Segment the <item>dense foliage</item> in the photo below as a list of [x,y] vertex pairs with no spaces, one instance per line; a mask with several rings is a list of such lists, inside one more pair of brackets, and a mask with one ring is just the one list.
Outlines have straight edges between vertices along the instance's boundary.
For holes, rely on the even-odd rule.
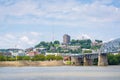
[[[83,48],[86,49],[91,49],[96,50],[100,48],[102,46],[98,45],[93,45],[95,46],[91,45],[92,43],[93,42],[89,39],[83,40],[75,40],[73,39],[69,42],[71,43],[66,46],[80,46],[80,48],[74,50],[69,48],[65,48],[61,46],[60,42],[57,40],[56,40],[53,42],[47,42],[43,41],[39,43],[39,44],[34,47],[37,48],[42,48],[40,47],[46,48],[47,52],[51,52],[64,53],[81,53]],[[95,40],[96,42],[101,43],[103,42],[100,40]]]
[[36,55],[31,59],[34,61],[45,61],[45,56],[42,54],[38,54],[40,55]]
[[75,46],[76,45],[80,45],[82,49],[83,48],[90,49],[91,47],[91,43],[92,43],[90,39],[84,40],[73,40],[75,39],[71,40],[71,44],[69,44]]
[[116,65],[120,64],[120,54],[112,55],[114,54],[109,54],[108,57],[108,64],[111,65]]
[[84,50],[83,53],[92,53],[92,50]]
[[[31,58],[32,57],[27,56],[23,56],[11,57],[4,56],[0,55],[0,61],[15,61],[18,60],[16,61],[25,60],[40,61],[43,61],[48,60],[46,61],[55,60],[63,60],[62,56],[48,55],[44,56],[46,55],[40,54],[38,55],[37,55]],[[108,56],[108,64],[111,65],[116,65],[120,64],[120,53],[115,55],[111,54],[108,54],[107,58]],[[93,60],[94,65],[97,65],[98,61],[98,59],[94,59],[94,62]],[[68,63],[69,63],[69,62],[68,61]]]
[[26,60],[39,61],[43,61],[48,60],[46,61],[55,60],[62,60],[63,59],[62,56],[48,55],[46,56],[42,54],[38,54],[40,55],[35,55],[34,57],[24,56],[10,57],[2,56],[0,54],[0,61],[17,61],[15,60],[19,61],[22,60]]

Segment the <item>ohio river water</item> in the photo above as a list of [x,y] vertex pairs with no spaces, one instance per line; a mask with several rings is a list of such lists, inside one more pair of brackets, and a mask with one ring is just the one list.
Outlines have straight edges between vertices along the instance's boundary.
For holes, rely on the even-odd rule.
[[100,67],[94,66],[90,67],[78,66],[60,66],[56,67],[0,67],[0,80],[120,80],[120,66],[114,66]]

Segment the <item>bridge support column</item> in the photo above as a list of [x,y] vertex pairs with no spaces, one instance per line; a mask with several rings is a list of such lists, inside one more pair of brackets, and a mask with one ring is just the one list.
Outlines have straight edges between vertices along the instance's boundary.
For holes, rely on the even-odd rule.
[[107,66],[108,65],[107,54],[99,54],[98,59],[98,66]]
[[71,58],[72,65],[77,65],[77,66],[81,65],[81,63],[82,59],[77,58],[79,57],[73,56]]
[[84,66],[89,66],[93,65],[93,60],[92,59],[88,59],[85,55],[84,57]]

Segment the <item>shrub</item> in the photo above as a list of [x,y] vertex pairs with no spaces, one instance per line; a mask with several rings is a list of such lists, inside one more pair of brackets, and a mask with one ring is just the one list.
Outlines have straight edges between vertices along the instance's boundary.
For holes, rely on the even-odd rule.
[[55,55],[46,55],[46,60],[50,60],[48,61],[52,60],[55,60],[56,59]]
[[70,61],[66,61],[67,66],[68,65],[71,65],[73,63]]
[[44,61],[45,60],[45,56],[42,54],[38,54],[40,55],[36,55],[31,59],[34,61]]
[[120,61],[119,54],[116,55],[110,54],[106,57],[108,57],[108,64],[111,65],[116,65],[120,64],[119,59]]
[[63,60],[63,57],[61,56],[55,56],[56,60]]
[[0,61],[4,61],[8,59],[4,56],[0,55]]

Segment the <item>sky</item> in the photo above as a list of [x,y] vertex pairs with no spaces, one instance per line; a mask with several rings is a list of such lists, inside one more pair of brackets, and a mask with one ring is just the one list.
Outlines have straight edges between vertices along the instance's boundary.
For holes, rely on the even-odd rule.
[[1,49],[6,48],[4,49],[11,48],[15,48],[15,47],[24,49],[26,48],[33,47],[41,41],[48,41],[59,40],[61,43],[64,34],[67,34],[71,36],[71,39],[81,39],[83,35],[85,38],[89,38],[93,40],[98,39],[105,41],[108,41],[113,39],[120,38],[120,0],[0,0],[0,47]]

